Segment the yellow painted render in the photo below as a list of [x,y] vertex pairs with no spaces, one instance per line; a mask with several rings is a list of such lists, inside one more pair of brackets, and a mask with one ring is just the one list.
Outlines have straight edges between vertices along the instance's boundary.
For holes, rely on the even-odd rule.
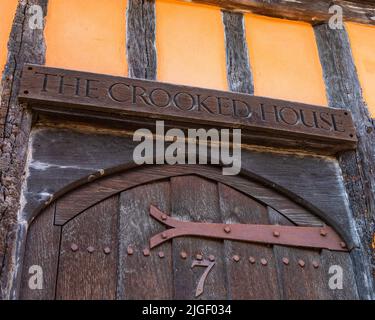
[[125,18],[127,0],[49,0],[48,5],[48,13],[45,32],[47,49],[46,54],[46,65],[56,67],[117,75],[127,75],[126,45],[125,42],[126,23]]
[[245,23],[246,37],[249,51],[250,61],[254,79],[255,95],[264,96],[312,104],[326,106],[327,101],[323,76],[313,29],[310,24],[259,16],[251,14],[245,14]]
[[215,7],[174,1],[160,0],[156,0],[156,40],[158,64],[157,77],[160,81],[224,90],[228,89],[226,73],[224,29],[222,21],[222,14],[220,9]]
[[364,97],[369,109],[371,116],[375,118],[375,26],[364,25],[355,23],[347,23],[346,27],[349,37],[354,61],[356,66]]
[[0,16],[1,14],[0,23],[0,73],[2,73],[7,59],[7,46],[12,25],[14,16],[15,16],[18,0],[0,0]]

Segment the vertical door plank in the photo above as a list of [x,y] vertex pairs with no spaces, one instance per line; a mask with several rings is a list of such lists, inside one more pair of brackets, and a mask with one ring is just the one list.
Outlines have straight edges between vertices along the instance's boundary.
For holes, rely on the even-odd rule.
[[[277,261],[278,277],[279,284],[282,292],[282,299],[289,300],[297,300],[304,299],[308,300],[325,299],[329,299],[329,294],[325,287],[325,278],[319,250],[306,249],[284,246],[274,245],[274,249],[275,257]],[[268,208],[269,217],[272,224],[287,225],[293,225],[291,222],[276,211],[269,207]],[[289,260],[289,264],[283,263],[283,258],[287,258]],[[313,266],[314,261],[319,264],[318,269]],[[304,262],[304,267],[300,266],[299,261]]]
[[[170,242],[165,243],[151,250],[150,255],[144,255],[143,250],[149,248],[149,241],[152,236],[166,229],[149,215],[151,203],[164,212],[169,214],[170,206],[169,198],[170,190],[169,181],[140,186],[122,193],[120,197],[119,248],[119,273],[117,293],[117,299],[172,299],[173,279],[172,267],[171,246]],[[129,255],[128,250],[129,245],[133,250],[133,254]],[[163,251],[164,257],[160,258],[159,253]]]
[[[277,272],[272,248],[266,245],[254,244],[236,241],[224,241],[225,260],[227,265],[228,289],[230,299],[279,299],[279,290],[277,282]],[[268,219],[267,208],[249,197],[225,185],[219,183],[219,193],[221,214],[225,223],[260,224],[268,224]],[[261,265],[261,259],[266,259],[267,265]],[[237,262],[233,259],[236,255],[241,259]],[[251,257],[255,258],[255,263],[249,262]]]
[[[215,265],[209,273],[206,279],[203,292],[197,299],[227,299],[225,264],[223,260],[223,242],[201,238],[193,237],[185,237],[173,239],[173,258],[174,284],[175,288],[174,299],[195,299],[197,285],[205,269],[204,267],[198,267],[192,268],[192,262],[196,259],[196,255],[200,254],[207,260],[211,254],[215,259]],[[184,176],[171,178],[171,194],[172,216],[182,220],[194,222],[212,222],[221,223],[221,219],[218,198],[217,184],[195,176]],[[181,252],[186,252],[188,256],[184,260],[181,256]]]
[[[90,208],[64,225],[62,231],[62,235],[56,299],[106,299],[111,300],[116,298],[118,241],[117,236],[118,210],[118,196],[114,196],[105,200]],[[71,248],[74,244],[78,246],[78,250],[74,252]],[[110,248],[110,253],[104,253],[105,248]],[[89,246],[95,250],[91,253],[89,251]]]
[[[354,271],[351,258],[349,253],[345,252],[337,252],[326,250],[322,250],[321,256],[323,272],[325,276],[324,284],[326,285],[326,289],[329,294],[329,298],[335,300],[355,300],[359,299],[358,294]],[[329,281],[332,276],[339,275],[335,272],[329,273],[331,267],[336,268],[336,265],[342,269],[342,289],[333,289],[329,287]]]
[[[53,226],[55,208],[55,204],[52,204],[34,220],[29,229],[27,236],[23,268],[20,298],[23,300],[53,300],[55,297],[55,292],[60,240],[61,226]],[[39,266],[42,268],[43,278],[43,288],[40,290],[37,289],[31,290],[29,286],[29,280],[32,275],[28,273],[31,266]]]

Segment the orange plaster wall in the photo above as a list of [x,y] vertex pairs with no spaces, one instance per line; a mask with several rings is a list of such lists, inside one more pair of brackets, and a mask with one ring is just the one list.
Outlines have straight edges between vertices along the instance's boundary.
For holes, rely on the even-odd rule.
[[48,5],[48,13],[45,32],[47,49],[46,56],[46,65],[56,67],[117,75],[127,75],[127,69],[125,37],[126,20],[125,22],[127,0],[49,0]]
[[312,104],[327,106],[327,101],[322,71],[315,39],[313,29],[309,24],[278,19],[263,17],[251,14],[245,14],[245,28],[251,66],[254,78],[255,95],[264,96]]
[[0,3],[0,61],[0,73],[2,73],[7,59],[7,52],[8,54],[7,46],[12,25],[16,10],[18,2],[18,0],[1,0]]
[[222,14],[220,9],[215,7],[174,1],[156,0],[156,37],[158,60],[157,78],[161,81],[224,90],[228,89],[226,74],[224,29],[222,21]]
[[353,57],[361,84],[364,97],[368,106],[371,116],[375,119],[375,27],[373,26],[363,25],[355,23],[347,23],[346,27],[350,40]]

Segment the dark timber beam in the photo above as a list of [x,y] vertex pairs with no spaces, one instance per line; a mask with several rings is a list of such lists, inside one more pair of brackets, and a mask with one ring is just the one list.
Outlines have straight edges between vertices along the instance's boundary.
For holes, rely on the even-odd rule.
[[155,81],[156,77],[157,66],[155,42],[155,0],[128,0],[127,17],[127,37],[127,56],[129,72],[129,77],[146,79]]
[[[351,111],[357,132],[358,144],[357,150],[344,152],[339,156],[339,160],[343,175],[352,213],[356,222],[360,238],[363,248],[353,252],[353,257],[356,267],[356,274],[360,277],[358,285],[362,298],[368,298],[375,293],[370,287],[373,283],[373,273],[375,265],[374,252],[371,246],[375,223],[375,127],[363,99],[361,88],[352,56],[351,49],[346,30],[333,30],[325,23],[314,28],[325,81],[329,107],[344,109]],[[365,257],[361,257],[363,252]]]
[[246,12],[251,12],[257,14],[286,19],[304,21],[311,23],[316,23],[328,21],[332,15],[329,12],[329,7],[335,4],[342,6],[345,21],[351,21],[375,25],[375,2],[368,0],[353,0],[349,1],[339,0],[300,0],[296,1],[292,0],[191,0],[193,2],[218,6],[225,9]]
[[8,289],[12,287],[13,278],[12,277],[17,261],[11,258],[16,254],[19,236],[17,232],[17,213],[20,207],[20,194],[24,171],[28,140],[31,124],[31,116],[25,109],[25,105],[19,104],[17,100],[23,64],[28,63],[45,64],[45,45],[43,29],[32,29],[29,25],[29,18],[33,17],[29,12],[29,8],[33,5],[40,5],[46,17],[48,0],[30,0],[19,2],[15,15],[8,45],[8,58],[1,81],[0,94],[1,105],[0,118],[0,280],[1,286],[0,299],[9,298],[11,294]]
[[244,23],[242,14],[233,12],[223,11],[223,19],[225,35],[226,53],[227,81],[228,81],[229,89],[234,92],[254,94],[253,77],[250,68],[248,51],[245,36]]

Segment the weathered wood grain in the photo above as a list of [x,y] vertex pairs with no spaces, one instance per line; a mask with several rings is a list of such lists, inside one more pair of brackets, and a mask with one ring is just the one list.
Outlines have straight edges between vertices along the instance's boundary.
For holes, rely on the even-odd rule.
[[326,22],[333,16],[329,12],[329,8],[335,4],[341,6],[343,10],[344,20],[368,24],[375,24],[375,7],[373,2],[369,0],[351,0],[347,1],[343,0],[313,0],[299,0],[297,1],[291,0],[208,0],[193,0],[193,2],[213,5],[228,9],[235,11],[250,12],[257,14],[286,19],[304,21],[312,23]]
[[[25,251],[25,255],[23,261],[23,266],[21,286],[21,294],[19,298],[23,300],[55,300],[56,281],[60,246],[61,227],[53,225],[55,209],[55,203],[47,208],[31,225],[28,231]],[[31,266],[40,266],[42,269],[42,289],[35,289],[31,290],[29,286],[29,281],[33,274],[28,273]]]
[[[297,156],[290,154],[284,154],[279,157],[277,156],[269,157],[261,153],[255,153],[251,154],[243,153],[242,158],[242,167],[251,169],[265,179],[273,182],[274,186],[278,186],[276,190],[282,190],[285,194],[290,196],[294,201],[319,217],[327,224],[334,228],[344,239],[348,243],[352,244],[350,247],[356,246],[358,243],[348,204],[344,185],[342,179],[340,168],[336,159],[327,157],[313,157],[309,159],[305,155]],[[268,181],[263,181],[267,185]],[[280,212],[284,212],[274,208]]]
[[249,57],[245,35],[243,16],[241,13],[236,13],[227,11],[223,11],[223,19],[225,36],[226,52],[226,58],[227,78],[230,90],[233,92],[239,92],[243,93],[254,94],[254,87],[252,74],[250,68]]
[[29,24],[29,16],[28,11],[32,5],[38,5],[42,8],[44,17],[46,16],[48,0],[29,0],[27,1],[19,1],[15,14],[8,44],[8,55],[1,81],[0,107],[0,267],[0,276],[1,282],[0,298],[10,298],[11,292],[16,292],[12,289],[17,286],[18,279],[13,279],[14,271],[15,251],[17,240],[16,214],[20,205],[20,192],[26,154],[27,144],[31,123],[31,115],[25,111],[25,105],[19,103],[17,99],[23,67],[24,63],[45,64],[45,45],[43,29],[30,29]]
[[[118,256],[118,223],[119,201],[118,196],[114,196],[101,202],[67,223],[62,229],[62,234],[56,293],[56,300],[76,299],[83,300],[101,300],[106,299],[111,300],[116,299]],[[72,250],[74,243],[78,248],[77,252]],[[111,253],[107,254],[103,250],[108,247]],[[89,252],[91,246],[94,251]]]
[[[308,299],[331,300],[349,300],[358,299],[357,287],[355,279],[355,273],[352,264],[350,253],[337,252],[326,250],[316,251],[318,250],[308,250],[275,245],[273,247],[276,258],[278,262],[277,266],[279,281],[283,299]],[[330,266],[338,266],[342,268],[343,272],[343,288],[334,290],[329,287],[329,279],[333,275],[329,273]],[[292,223],[282,217],[278,212],[268,207],[269,220],[272,224],[289,225]],[[305,264],[303,268],[298,264],[298,260],[303,260]],[[284,264],[282,259],[286,257],[289,261],[288,265]],[[318,268],[314,267],[313,263],[318,263]]]
[[[35,217],[45,205],[47,199],[44,195],[53,195],[56,199],[68,191],[88,182],[88,178],[93,176],[97,179],[104,171],[104,176],[132,168],[132,151],[135,144],[130,138],[100,133],[99,129],[93,133],[87,131],[86,126],[82,129],[51,128],[39,130],[32,137],[33,157],[25,195],[26,204],[24,214],[29,218]],[[346,198],[346,194],[339,166],[334,158],[278,152],[274,150],[252,150],[242,149],[242,165],[244,177],[261,183],[276,191],[272,198],[279,201],[279,192],[297,203],[297,207],[290,207],[290,200],[285,206],[276,208],[281,212],[289,217],[298,224],[319,225],[319,220],[313,221],[314,216],[319,217],[340,232],[346,242],[355,244],[356,240],[352,235],[353,226]],[[46,149],[43,145],[51,140],[55,141]],[[225,179],[219,169],[217,175],[221,179]],[[274,206],[265,199],[261,201],[271,206]],[[77,205],[81,204],[80,200],[76,201]],[[46,151],[51,150],[51,155]]]
[[[171,242],[165,243],[152,250],[149,249],[149,241],[152,236],[164,230],[166,228],[151,217],[149,213],[151,204],[157,207],[164,212],[169,214],[170,210],[170,188],[169,181],[163,181],[149,184],[137,187],[121,193],[120,198],[119,243],[119,261],[117,291],[117,299],[128,299],[132,300],[137,299],[143,300],[158,299],[173,299],[173,282]],[[150,250],[150,256],[144,256],[143,250]],[[131,247],[134,251],[133,255],[128,255],[128,248]],[[164,258],[159,258],[159,252],[164,252]]]
[[[316,253],[309,253],[305,250],[294,249],[278,246],[274,246],[275,253],[279,272],[280,292],[283,298],[293,299],[316,298],[324,299],[324,297],[333,298],[331,295],[323,295],[326,291],[333,293],[324,282],[318,280],[321,275],[322,279],[326,279],[321,271],[314,270],[311,266],[311,259],[318,261]],[[242,46],[247,43],[243,38],[243,27],[242,15],[238,13],[232,13],[226,12],[223,17],[226,33],[228,81],[232,91],[239,91],[237,85],[242,84],[237,77],[243,74],[243,70],[250,71],[246,63],[248,61],[243,58],[249,56]],[[305,261],[307,259],[310,264],[308,267],[309,271],[302,271],[306,281],[302,281],[303,277],[298,277],[297,281],[294,277],[296,268],[299,271],[296,261],[302,257]],[[293,267],[288,267],[281,262],[283,256],[288,255],[292,261]],[[350,298],[349,292],[351,293],[357,290],[350,291],[346,290],[341,295],[339,294],[335,297],[345,297]],[[353,274],[351,268],[346,275],[350,278]],[[241,282],[234,286],[234,290],[241,287]],[[254,89],[247,84],[245,90]],[[251,81],[251,73],[245,77]],[[347,254],[343,259],[349,259],[350,264],[350,258]],[[316,282],[309,285],[309,280]],[[325,255],[331,256],[335,254],[329,253]],[[236,280],[236,275],[231,277]],[[255,283],[251,287],[257,287]],[[247,269],[243,267],[242,271]],[[350,287],[352,283],[347,284]],[[285,219],[284,223],[288,221]],[[276,211],[273,212],[277,215]]]
[[104,134],[97,128],[91,130],[77,131],[72,128],[59,129],[51,126],[44,125],[42,126],[35,126],[30,135],[30,154],[33,156],[29,158],[28,167],[27,189],[24,194],[24,205],[22,213],[28,221],[32,220],[35,216],[47,203],[59,198],[70,188],[74,188],[104,175],[110,174],[112,169],[122,164],[130,163],[132,159],[132,150],[136,144],[130,139],[122,136],[112,135],[108,133]]
[[321,61],[329,104],[331,108],[343,109],[351,111],[355,123],[358,140],[358,146],[356,151],[342,153],[339,157],[340,166],[343,174],[345,185],[349,198],[352,213],[361,239],[361,248],[364,255],[362,259],[356,253],[354,261],[356,267],[365,272],[356,272],[358,279],[359,293],[362,298],[373,297],[375,287],[372,274],[375,269],[375,259],[374,252],[371,246],[375,224],[375,127],[363,99],[361,87],[353,60],[350,44],[346,30],[331,30],[328,25],[322,24],[314,28]]
[[[358,292],[356,277],[356,272],[359,272],[353,268],[353,264],[352,260],[351,255],[347,253],[337,252],[326,250],[322,250],[320,256],[322,264],[324,278],[323,276],[322,280],[325,284],[325,288],[329,295],[328,299],[337,300],[355,300],[359,299]],[[334,266],[338,266],[342,268],[343,274],[342,285],[342,289],[334,289],[329,288],[329,280],[334,274],[329,269]]]
[[113,115],[130,120],[148,119],[155,126],[155,119],[171,121],[177,126],[189,124],[193,127],[197,125],[209,128],[213,126],[221,128],[240,128],[244,137],[252,140],[254,144],[302,149],[312,149],[334,154],[340,151],[353,149],[356,145],[356,138],[350,112],[322,107],[237,93],[169,84],[159,82],[96,74],[31,65],[27,65],[24,69],[21,91],[19,95],[20,100],[28,103],[31,108],[35,107],[40,111],[55,112],[85,112],[88,117]]
[[[227,289],[225,283],[225,264],[223,260],[223,248],[222,241],[188,237],[173,239],[173,246],[172,250],[173,254],[174,290],[174,299],[192,299],[195,297],[196,287],[205,268],[199,267],[191,268],[191,264],[198,253],[206,259],[212,254],[215,258],[215,265],[210,272],[206,279],[203,294],[198,299],[227,299]],[[171,215],[182,220],[205,222],[221,222],[221,218],[219,209],[217,185],[214,183],[201,178],[193,176],[171,177]],[[188,255],[188,259],[181,259],[181,252],[186,252]]]
[[[105,175],[119,172],[132,167],[132,151],[135,145],[130,138],[106,134],[95,128],[88,132],[86,128],[80,129],[49,128],[35,130],[32,139],[33,157],[31,161],[25,198],[26,204],[24,212],[25,216],[32,218],[44,207],[47,200],[46,195],[53,195],[56,199],[67,191],[87,183],[89,177],[93,176],[98,179],[103,171]],[[293,221],[299,220],[298,224],[303,223],[310,224],[308,211],[315,213],[317,210],[336,221],[340,227],[345,232],[349,231],[347,227],[348,220],[347,213],[346,196],[338,167],[333,158],[320,157],[269,152],[261,152],[244,149],[242,153],[242,165],[246,177],[250,171],[257,177],[263,177],[265,182],[269,181],[269,186],[284,194],[286,191],[291,192],[290,196],[302,206],[314,205],[304,212],[308,212],[306,216],[299,209],[289,213],[294,215]],[[48,149],[43,146],[47,143],[49,145]],[[55,141],[50,144],[50,140]]]
[[[309,250],[297,248],[293,248],[276,245],[273,248],[276,261],[277,259],[278,280],[281,292],[282,299],[287,300],[298,300],[325,299],[325,293],[323,279],[324,279],[323,274],[321,269],[315,269],[312,265],[313,262],[317,262],[320,264],[319,252],[316,250]],[[279,213],[272,209],[268,208],[269,219],[272,224],[288,225],[292,225],[292,223],[282,217]],[[303,268],[299,265],[301,259],[305,264]],[[284,258],[288,259],[288,264],[283,263]]]
[[127,32],[126,36],[127,54],[129,74],[130,77],[147,79],[152,80],[156,80],[157,64],[157,60],[155,42],[155,0],[128,0],[127,15]]
[[92,206],[108,197],[125,190],[139,185],[172,177],[177,176],[192,174],[218,181],[234,188],[269,206],[273,207],[297,224],[303,226],[320,226],[324,223],[318,218],[302,207],[295,203],[290,199],[277,192],[245,177],[235,176],[229,178],[222,175],[220,169],[214,167],[194,165],[178,165],[174,166],[151,166],[136,168],[114,175],[100,179],[91,184],[87,184],[78,189],[71,192],[62,197],[57,204],[55,223],[58,225],[62,225],[87,208]]
[[[277,277],[276,264],[271,246],[245,243],[236,241],[224,241],[224,256],[226,264],[228,298],[234,300],[247,299],[280,299]],[[218,185],[220,208],[220,212],[224,223],[261,224],[268,224],[268,216],[266,207],[233,189],[219,183]],[[249,260],[250,256],[257,260],[253,265]],[[261,264],[261,259],[267,259],[267,266]],[[238,262],[234,261],[233,257],[237,255],[240,259]]]
[[[353,282],[354,275],[348,254],[337,256],[329,252],[320,260],[317,251],[278,246],[274,246],[275,256],[270,246],[266,246],[232,241],[211,240],[186,237],[173,239],[145,256],[142,250],[148,248],[149,237],[165,229],[157,222],[152,220],[148,214],[151,203],[165,212],[185,221],[243,223],[268,223],[268,214],[265,207],[250,197],[221,183],[214,182],[192,175],[188,175],[186,170],[180,172],[180,176],[171,178],[171,182],[166,181],[144,184],[139,180],[142,185],[123,192],[120,197],[120,210],[118,195],[104,199],[79,215],[70,219],[63,227],[61,249],[54,251],[60,254],[57,283],[57,299],[164,299],[168,298],[193,299],[195,294],[196,286],[204,268],[191,268],[191,263],[199,253],[206,259],[213,255],[216,264],[208,275],[201,298],[222,299],[275,299],[279,298],[292,299],[356,298]],[[331,291],[327,287],[327,268],[323,269],[323,262],[329,264],[339,264],[345,268],[345,292],[340,293]],[[271,223],[290,224],[290,222],[282,215],[269,207]],[[50,232],[52,225],[52,215],[47,223],[43,223],[44,232]],[[284,266],[281,259],[286,256],[290,259],[290,265]],[[108,247],[112,250],[108,255],[97,251]],[[297,263],[302,258],[306,264],[302,269]],[[311,265],[318,260],[320,268],[315,268]],[[78,251],[72,251],[72,244],[78,245]],[[249,257],[256,258],[255,264],[250,264]],[[88,252],[89,246],[93,246],[93,253]],[[236,254],[239,258],[238,263],[233,259]],[[260,259],[264,259],[268,262],[264,266]],[[141,174],[149,175],[144,169]],[[163,257],[158,256],[159,252],[163,252]],[[186,252],[186,257],[181,256],[182,252]],[[129,247],[134,251],[129,255]]]

